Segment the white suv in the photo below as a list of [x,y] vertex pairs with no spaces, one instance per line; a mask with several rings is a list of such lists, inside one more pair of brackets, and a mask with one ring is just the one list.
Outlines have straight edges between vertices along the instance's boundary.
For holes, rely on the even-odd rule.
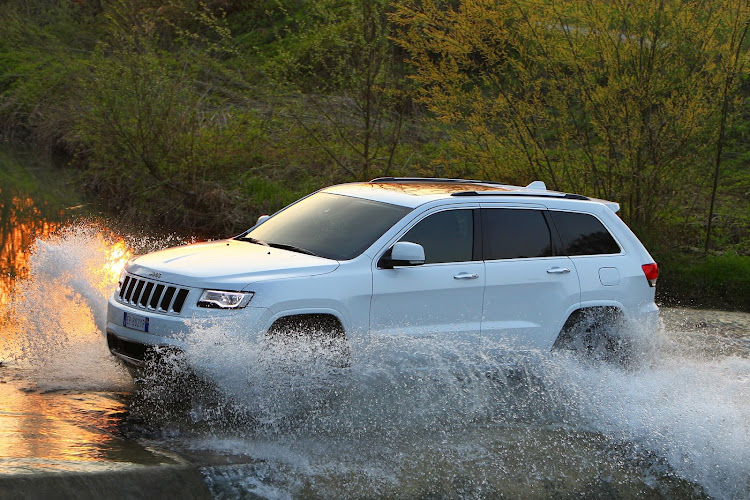
[[618,204],[549,190],[539,180],[525,187],[455,179],[381,178],[369,182],[338,185],[315,192],[269,217],[261,217],[254,227],[235,238],[166,249],[130,260],[109,303],[106,336],[111,352],[131,366],[141,366],[155,347],[183,348],[191,333],[188,320],[233,317],[245,328],[240,334],[261,337],[294,328],[348,341],[360,335],[471,336],[516,349],[578,348],[609,351],[627,342],[628,323],[655,327],[659,316],[654,296],[658,267],[638,239],[616,215]]

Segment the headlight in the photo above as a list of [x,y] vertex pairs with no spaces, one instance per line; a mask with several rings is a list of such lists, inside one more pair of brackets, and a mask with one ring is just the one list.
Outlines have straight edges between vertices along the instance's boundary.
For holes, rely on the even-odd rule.
[[254,294],[251,292],[236,292],[204,290],[197,304],[200,307],[210,308],[233,309],[244,308],[250,301]]

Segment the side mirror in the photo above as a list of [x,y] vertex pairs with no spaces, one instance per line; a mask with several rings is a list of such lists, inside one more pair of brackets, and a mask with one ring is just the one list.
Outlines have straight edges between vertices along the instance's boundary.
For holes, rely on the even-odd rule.
[[425,263],[425,256],[424,249],[420,244],[409,242],[396,242],[391,248],[381,259],[378,265],[382,268],[391,269],[396,266],[417,266]]
[[257,226],[261,224],[270,218],[270,215],[261,215],[258,219],[255,226]]

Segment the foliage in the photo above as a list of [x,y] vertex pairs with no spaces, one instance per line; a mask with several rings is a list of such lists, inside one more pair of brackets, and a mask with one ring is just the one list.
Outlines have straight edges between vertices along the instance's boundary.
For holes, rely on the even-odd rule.
[[727,76],[739,68],[726,62],[739,52],[746,56],[733,33],[750,20],[750,7],[738,1],[631,1],[599,2],[594,0],[554,2],[487,1],[459,2],[403,0],[392,19],[403,29],[397,41],[411,54],[421,99],[450,134],[460,170],[468,158],[475,174],[487,178],[505,177],[510,173],[527,180],[542,179],[555,188],[617,200],[622,204],[624,218],[634,226],[647,229],[656,227],[664,215],[691,203],[691,195],[706,196],[706,190],[685,189],[685,180],[708,184],[711,163],[722,140],[714,134],[724,104],[734,102],[739,87]]
[[69,2],[46,1],[30,3],[22,2],[8,2],[0,7],[0,62],[0,130],[6,137],[24,140],[31,138],[50,147],[59,146],[58,140],[62,132],[70,127],[70,121],[63,110],[65,98],[72,93],[74,76],[80,71],[99,33],[96,23],[96,10],[83,5]]
[[[87,62],[85,70],[78,75],[69,108],[74,124],[64,138],[78,153],[78,159],[86,162],[86,185],[102,197],[106,205],[130,217],[147,218],[159,223],[181,225],[189,220],[198,227],[217,224],[212,212],[225,210],[232,202],[230,193],[216,187],[217,172],[224,176],[237,159],[232,157],[228,165],[221,153],[235,147],[246,123],[245,116],[223,106],[212,90],[209,72],[220,44],[174,23],[175,15],[165,18],[164,13],[151,7],[148,2],[124,1],[112,4],[102,17],[106,30]],[[184,16],[188,25],[197,20],[209,24],[207,30],[216,24],[216,19],[206,14],[202,16]]]
[[406,67],[403,56],[390,41],[392,26],[388,20],[389,4],[386,0],[325,0],[311,4],[302,18],[299,11],[295,19],[295,30],[278,42],[276,53],[269,58],[268,75],[287,92],[280,95],[285,110],[301,128],[326,154],[343,175],[353,180],[368,180],[374,176],[392,174],[398,161],[410,101],[405,73]]

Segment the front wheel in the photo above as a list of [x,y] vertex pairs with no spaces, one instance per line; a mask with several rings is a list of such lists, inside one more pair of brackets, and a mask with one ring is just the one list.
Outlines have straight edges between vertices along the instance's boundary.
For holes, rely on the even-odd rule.
[[305,314],[280,318],[271,327],[266,335],[266,341],[270,348],[278,352],[292,356],[297,355],[303,358],[307,357],[314,362],[322,362],[333,368],[344,368],[350,366],[350,354],[349,347],[344,330],[337,318],[329,315],[317,314]]

